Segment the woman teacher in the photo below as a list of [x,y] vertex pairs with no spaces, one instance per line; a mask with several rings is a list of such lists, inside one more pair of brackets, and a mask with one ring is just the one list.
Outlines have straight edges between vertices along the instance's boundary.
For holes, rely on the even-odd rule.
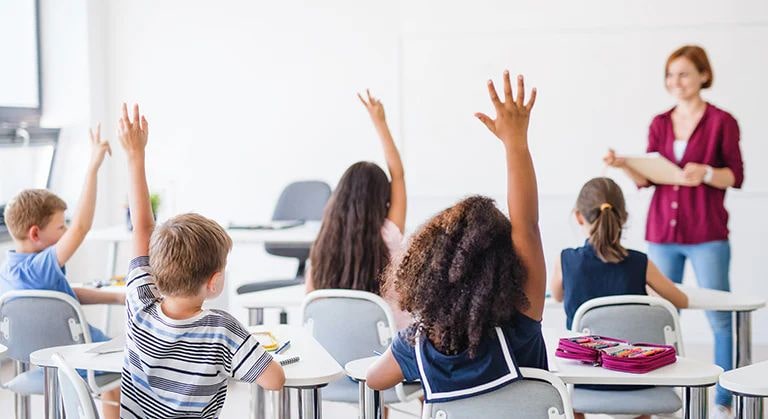
[[[610,166],[621,168],[638,186],[655,188],[647,219],[646,239],[649,243],[649,256],[665,275],[677,283],[682,283],[685,260],[691,261],[699,287],[729,291],[729,268],[731,251],[728,239],[728,213],[723,205],[727,188],[740,188],[744,179],[742,159],[739,144],[739,128],[736,120],[727,112],[705,101],[701,96],[701,90],[712,86],[713,72],[705,51],[697,46],[683,46],[671,54],[667,60],[665,70],[666,89],[676,100],[675,107],[655,117],[650,125],[647,152],[656,152],[683,168],[686,185],[656,185],[629,167],[611,149],[603,160]],[[715,337],[715,363],[726,370],[732,369],[732,321],[730,312],[706,312]],[[730,414],[731,395],[718,385],[716,395],[717,413],[722,415]]]

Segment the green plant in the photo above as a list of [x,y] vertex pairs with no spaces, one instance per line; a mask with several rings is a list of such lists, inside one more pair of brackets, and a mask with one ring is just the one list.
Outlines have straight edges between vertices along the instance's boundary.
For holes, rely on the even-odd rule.
[[150,194],[150,203],[152,211],[155,217],[156,217],[161,203],[161,199],[159,194],[155,193],[151,193],[153,194]]

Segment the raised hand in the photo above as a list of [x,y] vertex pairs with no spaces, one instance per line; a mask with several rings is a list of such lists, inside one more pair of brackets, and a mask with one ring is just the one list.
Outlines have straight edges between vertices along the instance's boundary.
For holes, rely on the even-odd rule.
[[371,96],[369,89],[366,88],[367,100],[359,93],[357,94],[359,99],[366,108],[371,118],[375,122],[385,122],[385,114],[383,105],[380,100],[376,98]]
[[90,142],[91,146],[91,158],[90,163],[91,167],[98,169],[101,165],[104,159],[105,154],[112,155],[111,147],[107,139],[102,140],[100,136],[100,122],[95,131],[93,129],[89,129]]
[[138,103],[133,105],[133,120],[128,115],[127,105],[123,102],[122,109],[122,115],[119,120],[118,129],[120,141],[129,158],[139,155],[143,155],[144,150],[146,146],[148,137],[148,123],[144,116],[140,116]]
[[496,118],[492,119],[484,113],[476,113],[475,116],[495,135],[507,146],[527,146],[527,132],[531,111],[534,105],[536,97],[536,88],[532,89],[528,103],[523,102],[525,98],[524,79],[522,75],[518,75],[516,96],[513,100],[509,72],[505,71],[503,76],[504,82],[504,103],[500,100],[492,81],[488,80],[488,89],[490,97],[496,111]]

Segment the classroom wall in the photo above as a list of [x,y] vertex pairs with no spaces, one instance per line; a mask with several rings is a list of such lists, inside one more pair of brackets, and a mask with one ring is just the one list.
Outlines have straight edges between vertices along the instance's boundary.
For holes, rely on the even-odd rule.
[[[758,0],[728,2],[687,0],[671,4],[658,0],[630,3],[606,1],[505,2],[498,0],[471,2],[383,2],[330,0],[318,4],[310,2],[183,1],[111,1],[81,0],[78,12],[65,11],[51,0],[42,3],[76,31],[66,35],[76,63],[57,57],[61,66],[88,70],[71,77],[89,91],[76,97],[78,117],[51,119],[73,131],[102,118],[106,132],[114,132],[120,101],[140,102],[150,122],[149,174],[151,188],[164,196],[161,218],[183,211],[199,211],[221,222],[256,222],[268,219],[280,189],[294,179],[320,178],[334,185],[348,164],[358,160],[382,161],[375,134],[354,93],[368,87],[384,101],[390,125],[403,153],[409,188],[409,226],[413,229],[431,214],[470,193],[490,194],[504,206],[504,165],[500,146],[471,115],[476,111],[491,112],[483,84],[489,76],[498,80],[503,68],[525,73],[540,93],[531,127],[532,149],[540,180],[542,231],[549,261],[565,246],[578,246],[583,240],[568,215],[579,187],[588,178],[606,173],[624,185],[631,217],[626,233],[628,245],[644,250],[643,229],[650,191],[637,191],[618,173],[604,170],[599,158],[609,145],[627,153],[643,152],[649,120],[673,104],[663,88],[663,64],[669,52],[684,42],[701,43],[711,53],[716,83],[705,97],[734,114],[741,124],[747,180],[743,191],[729,192],[733,251],[732,289],[768,297],[768,288],[762,276],[760,241],[768,232],[768,167],[759,164],[768,154],[768,120],[762,117],[762,99],[768,91],[763,77],[768,58],[762,51],[768,36],[768,3]],[[293,264],[263,255],[259,247],[237,247],[230,258],[229,279],[234,284],[255,278],[291,275]],[[108,187],[99,206],[100,225],[122,222],[127,180],[121,151],[105,169]],[[81,181],[76,161],[82,151],[69,139],[70,152],[59,157],[57,188],[76,198]],[[687,313],[683,319],[687,340],[704,342],[711,338],[702,313]],[[755,342],[768,343],[768,311],[755,315]],[[97,274],[91,257],[78,257],[71,272]],[[70,45],[80,41],[84,23],[87,49]],[[99,246],[91,244],[89,255],[98,255]],[[64,20],[62,13],[78,14]]]

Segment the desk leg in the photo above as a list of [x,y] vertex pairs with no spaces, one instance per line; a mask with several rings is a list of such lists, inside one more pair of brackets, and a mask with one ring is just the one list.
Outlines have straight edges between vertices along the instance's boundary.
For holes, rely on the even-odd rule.
[[365,414],[367,419],[382,419],[383,415],[383,407],[381,401],[381,392],[372,389],[365,385]]
[[734,394],[735,398],[735,418],[740,419],[762,419],[764,414],[763,405],[763,399],[760,397],[756,397],[746,396],[738,394]]
[[367,419],[366,412],[366,405],[365,401],[366,395],[366,381],[358,381],[359,389],[359,413],[358,415],[359,419]]
[[751,354],[752,345],[751,326],[751,312],[747,311],[743,311],[741,312],[735,312],[736,316],[735,351],[734,350],[735,361],[733,367],[734,369],[749,365],[752,363]]
[[282,390],[276,391],[271,392],[272,396],[272,406],[273,412],[272,417],[279,419],[291,419],[291,388],[283,388]]
[[266,410],[265,401],[265,392],[263,388],[254,383],[251,384],[250,407],[250,419],[266,419],[265,408]]
[[317,386],[312,388],[298,388],[299,416],[300,419],[322,419],[322,406],[321,389]]
[[45,415],[45,419],[57,419],[62,417],[60,409],[60,390],[57,378],[57,369],[54,367],[44,367],[44,383]]
[[249,326],[253,326],[260,325],[264,324],[264,308],[248,308],[248,318]]
[[708,387],[683,387],[683,419],[708,419]]

